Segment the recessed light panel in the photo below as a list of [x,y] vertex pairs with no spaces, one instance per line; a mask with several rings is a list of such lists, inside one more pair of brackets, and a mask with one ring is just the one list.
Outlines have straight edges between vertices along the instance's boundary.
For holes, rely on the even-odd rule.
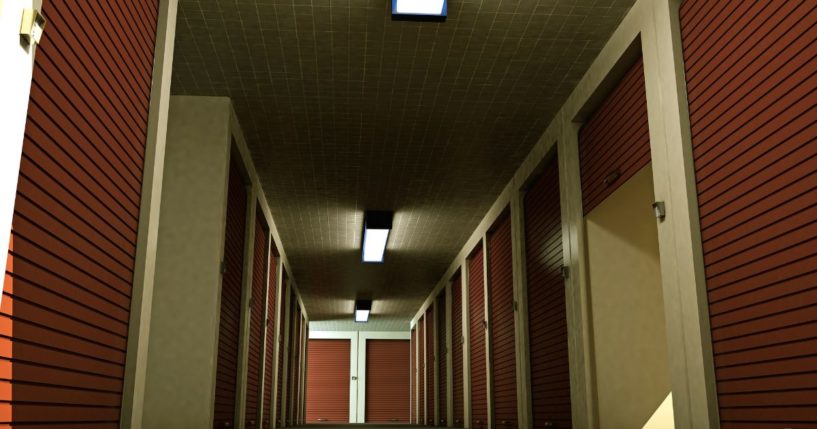
[[437,17],[445,17],[447,14],[447,0],[392,0],[392,15],[397,16]]

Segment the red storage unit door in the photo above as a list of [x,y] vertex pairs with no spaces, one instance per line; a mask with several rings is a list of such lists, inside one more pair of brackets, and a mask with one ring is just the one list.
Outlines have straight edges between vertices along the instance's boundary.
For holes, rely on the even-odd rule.
[[282,292],[281,296],[280,321],[278,341],[277,371],[276,402],[275,413],[276,427],[282,427],[284,418],[283,408],[282,410],[284,389],[283,388],[283,379],[285,372],[285,367],[286,363],[284,350],[285,340],[285,331],[288,325],[286,321],[287,312],[286,301],[289,291],[287,274],[284,270],[283,275]]
[[721,424],[722,428],[817,428],[817,183],[817,58],[817,4],[812,1],[774,1],[762,2],[686,0],[680,8],[681,25],[704,258]]
[[452,291],[452,372],[453,408],[453,421],[452,423],[454,427],[463,427],[464,423],[464,366],[463,343],[464,339],[462,325],[463,312],[462,289],[462,277],[458,273],[454,278],[451,285]]
[[434,351],[434,329],[433,306],[429,306],[425,314],[426,324],[426,385],[426,412],[427,414],[426,425],[434,425],[434,400],[435,396],[434,383],[435,356]]
[[[95,428],[116,428],[119,424],[141,192],[158,1],[104,3],[88,9],[83,1],[44,2],[43,13],[49,18],[48,30],[37,50],[19,176],[0,315],[4,345],[1,352],[3,387],[0,394],[0,425],[22,426],[34,422],[53,426],[77,424]],[[114,33],[95,24],[101,20],[118,27]]]
[[494,411],[493,415],[494,427],[501,429],[516,428],[518,419],[517,408],[517,397],[514,313],[514,293],[513,288],[511,234],[511,218],[507,212],[496,223],[495,230],[491,232],[488,238],[489,262],[490,328],[492,363],[491,369]]
[[246,427],[256,427],[258,407],[261,391],[261,368],[263,352],[264,318],[264,288],[266,280],[267,266],[267,228],[263,213],[257,207],[255,222],[255,234],[253,246],[253,261],[250,314],[250,327],[246,386],[245,423]]
[[542,174],[527,191],[524,197],[525,239],[525,259],[526,263],[530,365],[530,381],[532,397],[533,427],[544,427],[549,423],[558,428],[572,428],[567,325],[564,282],[561,272],[563,257],[559,177],[558,164],[555,156],[547,161]]
[[418,322],[418,340],[419,356],[417,365],[418,373],[418,424],[424,425],[426,416],[425,409],[425,389],[426,385],[425,380],[426,358],[425,323],[425,317],[421,317]]
[[488,427],[487,369],[486,365],[485,312],[483,249],[481,245],[468,262],[469,293],[470,335],[471,400],[471,427],[475,429],[483,429]]
[[307,388],[309,394],[306,406],[306,417],[307,423],[326,423],[341,424],[349,422],[350,363],[351,355],[351,341],[347,339],[331,340],[319,339],[310,339],[308,343],[308,367]]
[[264,360],[265,370],[264,374],[263,427],[268,428],[271,422],[271,410],[272,400],[274,393],[272,389],[275,357],[275,330],[276,292],[276,278],[277,260],[276,255],[272,253],[269,259],[269,268],[267,286],[268,293],[267,302],[266,341],[266,347],[264,355]]
[[293,294],[292,301],[293,306],[291,310],[292,318],[290,325],[292,328],[290,331],[290,345],[289,351],[290,361],[288,373],[289,375],[289,388],[287,404],[287,417],[288,425],[292,424],[296,415],[297,410],[300,374],[300,351],[299,347],[300,341],[300,307],[295,296]]
[[214,428],[230,427],[234,424],[235,410],[239,333],[241,310],[241,295],[244,261],[244,250],[247,196],[244,182],[234,161],[230,162],[225,240],[224,251],[225,271],[222,277],[219,339],[214,411]]
[[401,340],[366,340],[366,394],[365,417],[366,423],[409,423],[409,407],[406,400],[410,381],[410,375],[409,341]]
[[639,59],[629,70],[618,84],[583,126],[579,134],[581,181],[584,215],[588,213],[619,187],[644,167],[650,163],[650,146],[643,61]]
[[436,298],[437,318],[437,323],[436,336],[437,348],[438,388],[436,394],[439,406],[439,426],[447,426],[448,417],[447,416],[447,391],[448,357],[447,342],[448,326],[446,316],[446,294],[444,289]]
[[410,395],[409,399],[410,405],[410,421],[413,423],[417,423],[417,414],[415,398],[416,394],[416,376],[417,372],[416,365],[416,327],[411,330],[410,345]]

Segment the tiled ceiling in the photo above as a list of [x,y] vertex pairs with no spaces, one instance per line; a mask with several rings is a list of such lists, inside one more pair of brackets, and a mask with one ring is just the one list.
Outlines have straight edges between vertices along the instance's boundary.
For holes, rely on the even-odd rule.
[[[355,296],[368,295],[375,299],[371,322],[397,326],[411,318],[467,239],[628,10],[634,0],[449,0],[447,22],[391,21],[389,0],[180,0],[172,86],[174,94],[231,96],[312,321],[349,319]],[[397,214],[384,265],[365,265],[360,262],[360,243],[364,209],[394,209]]]

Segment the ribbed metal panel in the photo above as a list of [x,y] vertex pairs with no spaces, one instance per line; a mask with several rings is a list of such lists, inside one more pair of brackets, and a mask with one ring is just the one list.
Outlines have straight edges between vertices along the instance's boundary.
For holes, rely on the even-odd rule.
[[650,151],[645,82],[643,71],[643,63],[640,58],[630,69],[619,83],[582,127],[579,134],[581,181],[584,214],[588,213],[626,181],[650,162]]
[[448,363],[447,359],[448,353],[446,340],[448,332],[448,326],[446,318],[446,295],[445,290],[440,292],[435,301],[435,305],[437,309],[437,317],[438,319],[436,333],[436,337],[438,356],[438,388],[436,394],[438,399],[439,413],[439,426],[447,426],[447,383]]
[[286,271],[283,271],[281,303],[280,324],[278,328],[279,332],[278,341],[277,372],[277,376],[275,418],[277,427],[282,427],[285,415],[282,408],[284,391],[283,386],[284,368],[286,363],[284,350],[285,340],[284,330],[287,324],[285,323],[286,311],[285,305],[289,290],[288,277]]
[[435,359],[434,348],[435,335],[433,306],[429,306],[425,314],[426,324],[426,367],[426,389],[427,393],[426,404],[427,415],[426,422],[427,425],[435,425],[434,418],[435,397],[434,382]]
[[214,428],[233,427],[235,415],[236,387],[239,333],[241,313],[241,293],[243,277],[246,212],[247,197],[244,183],[234,159],[230,164],[224,254],[224,262],[225,270],[222,276],[220,322],[214,409]]
[[762,2],[686,0],[680,13],[699,208],[721,423],[721,428],[817,428],[817,222],[817,57],[817,4],[813,1],[772,1]]
[[256,211],[253,250],[253,262],[250,313],[250,328],[247,369],[245,413],[245,427],[255,427],[257,422],[257,414],[261,391],[262,380],[260,379],[263,350],[262,340],[264,333],[264,284],[266,280],[267,262],[267,226],[262,212],[259,207]]
[[462,276],[458,273],[452,281],[452,354],[452,371],[453,375],[452,380],[454,421],[452,423],[454,427],[464,427],[464,370],[463,343],[464,339],[462,325],[463,311],[462,288]]
[[[34,67],[0,315],[1,350],[0,426],[20,427],[31,424],[116,428],[119,422],[140,201],[158,7],[158,2],[106,3],[88,9],[82,1],[43,2],[43,14],[49,18],[48,29],[38,47]],[[95,24],[101,21],[117,28],[113,33]],[[16,44],[16,37],[8,33],[8,43]]]
[[417,423],[417,408],[415,399],[416,397],[416,376],[417,372],[416,355],[416,327],[411,329],[410,344],[410,395],[409,399],[410,405],[410,421],[415,424]]
[[488,427],[488,414],[487,375],[485,328],[486,323],[485,306],[483,252],[481,245],[468,262],[469,293],[470,337],[469,342],[470,348],[471,388],[471,429],[484,429]]
[[426,420],[425,403],[425,396],[426,383],[425,374],[427,355],[426,357],[425,322],[425,318],[423,315],[418,321],[418,328],[417,330],[418,338],[417,342],[419,350],[419,355],[417,364],[418,374],[418,424],[424,425]]
[[511,236],[511,218],[507,212],[496,223],[488,238],[490,280],[489,285],[490,311],[490,329],[492,362],[491,375],[493,382],[493,427],[500,429],[512,429],[517,427],[518,420],[517,407],[517,398],[514,308]]
[[344,424],[349,422],[350,365],[351,353],[351,341],[347,339],[309,339],[308,344],[308,359],[307,388],[309,392],[308,401],[306,405],[306,417],[307,423],[321,423]]
[[272,400],[274,393],[272,389],[273,385],[273,381],[275,354],[275,314],[277,302],[276,287],[276,277],[277,257],[273,252],[269,258],[269,268],[267,288],[268,292],[267,303],[266,340],[264,382],[263,421],[263,427],[268,429],[271,422],[271,410]]
[[410,350],[409,341],[401,340],[370,340],[366,340],[366,394],[365,419],[366,423],[409,423],[409,407],[406,401],[407,391],[410,387],[410,360],[408,355]]
[[287,404],[287,421],[288,426],[292,425],[296,416],[298,400],[300,373],[300,331],[301,311],[297,299],[294,294],[291,301],[292,306],[290,312],[291,318],[290,322],[289,361],[288,369],[289,379],[289,388]]
[[550,422],[558,428],[572,428],[567,326],[564,283],[561,271],[563,256],[558,161],[554,157],[545,164],[542,174],[525,194],[524,201],[525,231],[525,250],[529,328],[530,376],[534,427],[543,427]]

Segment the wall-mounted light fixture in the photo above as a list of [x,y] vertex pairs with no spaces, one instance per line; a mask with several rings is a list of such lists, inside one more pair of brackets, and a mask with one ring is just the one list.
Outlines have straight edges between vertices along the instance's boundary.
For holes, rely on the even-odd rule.
[[382,263],[384,259],[385,250],[392,225],[393,212],[389,211],[366,211],[364,215],[364,222],[362,258],[363,262],[372,263]]
[[367,323],[371,310],[372,304],[371,300],[359,299],[355,301],[355,322],[360,323]]

